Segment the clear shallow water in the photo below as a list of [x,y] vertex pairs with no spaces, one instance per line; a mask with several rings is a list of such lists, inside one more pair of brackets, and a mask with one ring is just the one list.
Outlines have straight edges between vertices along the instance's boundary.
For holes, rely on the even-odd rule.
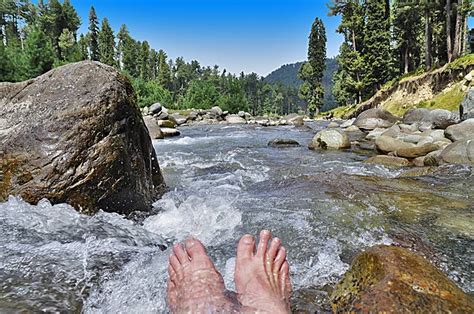
[[[327,308],[327,297],[333,286],[347,269],[353,256],[368,246],[395,243],[414,248],[429,258],[440,267],[468,293],[474,290],[472,265],[474,229],[473,214],[474,180],[470,167],[445,167],[436,174],[418,178],[404,177],[404,171],[362,164],[365,157],[353,152],[313,152],[305,147],[322,124],[311,124],[313,129],[288,127],[268,128],[249,126],[203,126],[182,128],[182,137],[154,142],[169,190],[154,206],[154,212],[142,221],[132,222],[112,213],[101,213],[93,217],[81,216],[66,204],[51,206],[46,200],[33,207],[14,197],[0,206],[0,311],[19,309],[53,311],[82,311],[86,313],[142,313],[165,312],[166,270],[169,250],[162,248],[189,235],[197,236],[207,245],[211,256],[224,277],[228,288],[233,289],[232,278],[236,244],[240,236],[246,233],[256,234],[265,227],[281,238],[288,249],[295,294],[294,303],[297,309],[323,311]],[[290,138],[298,141],[304,146],[293,148],[271,148],[266,144],[274,138]]]

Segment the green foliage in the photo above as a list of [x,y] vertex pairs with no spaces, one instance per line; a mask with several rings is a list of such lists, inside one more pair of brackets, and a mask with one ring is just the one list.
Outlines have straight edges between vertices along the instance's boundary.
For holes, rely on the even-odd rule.
[[173,107],[172,98],[170,92],[155,81],[146,81],[140,78],[135,79],[131,79],[138,99],[138,103],[140,107],[149,106],[157,102],[168,107]]
[[190,84],[184,97],[179,105],[179,108],[184,108],[188,109],[192,108],[199,109],[208,109],[219,104],[219,99],[220,97],[219,92],[216,87],[211,82],[202,80],[193,80]]
[[104,18],[102,22],[101,29],[98,35],[98,41],[99,61],[105,64],[111,65],[112,66],[116,65],[115,58],[115,40],[114,33],[109,23],[107,18]]
[[162,50],[159,50],[158,55],[158,72],[157,79],[160,85],[166,88],[171,88],[171,72],[170,67],[167,62],[167,57],[166,53]]
[[25,50],[23,56],[23,68],[24,78],[31,78],[42,74],[52,69],[55,60],[53,47],[50,40],[43,31],[36,27],[34,27],[29,30],[25,43]]
[[474,53],[472,53],[467,55],[466,55],[457,59],[451,63],[450,64],[449,63],[447,68],[451,70],[465,69],[466,67],[474,65]]
[[98,40],[99,35],[98,20],[95,10],[93,6],[91,6],[89,14],[89,31],[88,35],[89,43],[89,49],[91,60],[98,61],[99,61],[100,57],[99,50],[99,38]]

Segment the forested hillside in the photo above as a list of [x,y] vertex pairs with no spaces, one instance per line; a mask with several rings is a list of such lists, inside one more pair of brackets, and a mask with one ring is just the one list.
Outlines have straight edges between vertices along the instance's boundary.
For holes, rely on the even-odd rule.
[[[78,33],[82,21],[70,0],[61,1],[57,0],[41,1],[35,4],[28,0],[2,0],[0,4],[0,81],[21,81],[35,77],[63,64],[85,60],[99,61],[119,69],[131,79],[137,95],[140,106],[148,106],[156,102],[160,102],[170,108],[175,109],[220,107],[231,112],[250,111],[253,115],[270,114],[285,114],[300,110],[300,103],[297,90],[280,85],[267,83],[255,73],[233,75],[217,65],[211,66],[203,66],[196,60],[187,61],[180,57],[170,60],[165,51],[151,47],[147,40],[140,41],[133,38],[132,31],[124,24],[116,34],[105,16],[101,22],[93,6],[91,7],[88,19],[88,32],[84,34]],[[108,13],[100,11],[100,15]]]
[[[304,62],[296,62],[298,63],[288,64],[282,66],[265,77],[264,81],[270,84],[280,84],[289,87],[299,88],[303,82],[299,76],[300,69]],[[326,67],[323,78],[323,87],[325,92],[324,97],[324,104],[321,111],[326,111],[334,108],[338,105],[332,92],[333,86],[333,78],[338,66],[336,58],[326,58]]]

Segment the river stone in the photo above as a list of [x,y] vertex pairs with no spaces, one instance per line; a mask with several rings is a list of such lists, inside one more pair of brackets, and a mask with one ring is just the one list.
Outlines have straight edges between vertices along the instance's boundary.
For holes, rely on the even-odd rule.
[[208,113],[210,116],[210,117],[215,119],[220,118],[223,114],[223,112],[221,108],[217,106],[215,106],[211,108]]
[[169,115],[169,114],[168,110],[164,107],[163,106],[160,112],[160,113],[152,115],[159,120],[164,120],[168,119]]
[[171,120],[158,120],[158,124],[160,127],[167,128],[175,128],[176,126],[176,122],[175,122]]
[[350,126],[344,129],[345,132],[361,132],[361,131],[357,126],[353,125]]
[[232,124],[246,124],[247,122],[244,118],[240,117],[237,115],[227,115],[225,119],[227,123]]
[[303,126],[304,124],[304,120],[303,116],[298,115],[293,113],[294,114],[290,114],[282,118],[285,119],[290,124],[296,126]]
[[199,116],[198,112],[194,111],[190,111],[187,115],[186,117],[186,121],[192,121],[196,120]]
[[441,161],[441,154],[443,150],[437,150],[432,152],[431,152],[426,155],[423,160],[424,164],[424,166],[439,166],[439,165]]
[[330,122],[327,127],[328,128],[339,128],[339,124],[336,122]]
[[178,136],[180,135],[180,131],[174,128],[170,128],[162,127],[161,130],[163,134],[164,137],[171,137]]
[[466,96],[460,105],[460,117],[462,121],[469,119],[474,119],[474,87],[471,87],[468,91]]
[[185,123],[186,123],[186,118],[183,116],[177,113],[173,113],[175,114],[171,114],[168,119],[172,121],[177,125],[179,126]]
[[383,134],[387,129],[383,128],[377,128],[373,130],[372,130],[366,135],[366,139],[370,140],[374,140]]
[[396,156],[408,158],[415,158],[419,157],[424,156],[431,152],[439,149],[440,148],[436,145],[432,143],[428,143],[428,144],[413,146],[415,147],[404,147],[400,148],[395,151]]
[[463,140],[454,142],[446,147],[441,154],[441,160],[447,163],[458,164],[474,164],[474,139],[465,139]]
[[445,131],[444,133],[447,138],[453,141],[457,141],[470,138],[474,139],[474,118],[472,118],[464,121],[456,125],[449,126]]
[[268,143],[268,146],[275,147],[289,147],[300,146],[300,145],[296,140],[290,139],[274,139]]
[[163,139],[164,137],[157,120],[154,118],[150,116],[146,116],[144,117],[143,117],[145,124],[152,139]]
[[352,124],[354,123],[356,119],[354,118],[347,120],[343,122],[340,126],[342,128],[347,128],[354,125]]
[[391,137],[396,138],[400,136],[401,130],[399,126],[398,125],[394,125],[384,131],[382,134],[382,135]]
[[383,165],[389,167],[404,167],[412,165],[408,159],[399,157],[382,155],[377,155],[379,156],[375,156],[371,157],[365,161],[365,163],[372,164],[378,164]]
[[0,140],[2,144],[0,154],[0,174],[3,178],[0,184],[0,199],[5,200],[8,195],[18,195],[28,202],[36,203],[44,197],[55,203],[67,203],[83,213],[95,213],[100,209],[126,214],[136,210],[147,211],[162,191],[164,183],[151,140],[140,112],[136,104],[136,98],[130,81],[112,67],[97,62],[85,61],[59,67],[37,78],[22,83],[0,83]]
[[358,255],[353,262],[349,271],[345,274],[343,279],[335,288],[331,296],[332,309],[336,313],[464,313],[474,313],[474,304],[472,298],[466,294],[444,274],[433,266],[424,258],[404,248],[392,246],[375,246]]
[[401,149],[407,149],[415,147],[415,145],[411,143],[407,143],[399,139],[394,138],[387,136],[382,135],[377,138],[376,139],[375,143],[378,150],[385,153],[393,152],[397,151]]
[[437,129],[445,129],[451,125],[455,124],[459,122],[459,117],[455,114],[447,110],[441,109],[435,109],[430,112],[429,118],[432,124],[432,128]]
[[160,103],[156,103],[152,105],[151,105],[149,109],[149,113],[153,115],[155,114],[159,114],[162,110],[162,105]]
[[341,149],[350,148],[351,144],[349,138],[347,134],[339,130],[335,129],[324,129],[316,134],[313,139],[309,147],[312,149],[316,148],[329,149],[327,148]]
[[378,128],[388,128],[400,120],[398,118],[387,111],[377,108],[373,108],[363,112],[358,116],[354,122],[354,125],[364,130],[372,130]]
[[418,122],[425,121],[429,120],[430,110],[429,110],[425,108],[416,108],[408,110],[404,115],[403,118],[403,123],[409,125],[411,125]]

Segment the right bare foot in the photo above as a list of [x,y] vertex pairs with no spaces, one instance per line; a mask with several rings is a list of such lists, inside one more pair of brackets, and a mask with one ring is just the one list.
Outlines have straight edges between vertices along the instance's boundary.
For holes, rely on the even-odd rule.
[[267,230],[263,230],[260,234],[260,240],[255,254],[255,240],[252,236],[248,235],[243,236],[238,244],[235,275],[235,280],[237,296],[243,307],[244,311],[249,311],[273,313],[290,313],[290,305],[291,285],[289,277],[289,265],[286,259],[286,251],[281,245],[281,240],[274,237],[268,249],[268,244],[271,237],[271,232]]

